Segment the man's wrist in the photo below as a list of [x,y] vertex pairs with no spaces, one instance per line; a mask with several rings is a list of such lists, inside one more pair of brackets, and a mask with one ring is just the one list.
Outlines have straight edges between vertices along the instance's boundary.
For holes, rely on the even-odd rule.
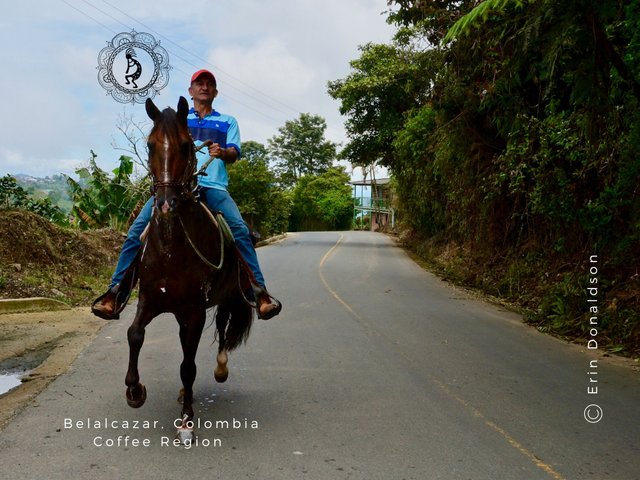
[[227,148],[222,148],[220,152],[220,159],[224,161],[225,163],[229,163],[230,164],[235,162],[237,158],[237,156],[235,148],[231,147]]

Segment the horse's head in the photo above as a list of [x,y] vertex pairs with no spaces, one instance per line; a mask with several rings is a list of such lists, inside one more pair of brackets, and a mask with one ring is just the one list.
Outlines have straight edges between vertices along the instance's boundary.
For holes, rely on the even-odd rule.
[[153,122],[153,127],[148,137],[149,167],[153,180],[153,185],[155,196],[155,206],[164,213],[175,208],[178,204],[181,197],[188,193],[195,185],[194,175],[196,166],[196,161],[193,142],[187,126],[188,105],[185,97],[180,97],[178,104],[177,112],[170,108],[160,111],[151,99],[147,99],[145,104],[147,113]]

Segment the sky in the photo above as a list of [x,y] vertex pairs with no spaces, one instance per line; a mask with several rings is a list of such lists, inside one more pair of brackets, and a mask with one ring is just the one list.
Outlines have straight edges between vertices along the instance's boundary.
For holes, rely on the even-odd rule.
[[[122,152],[114,148],[114,142],[123,147],[127,143],[116,127],[120,118],[130,117],[145,130],[150,127],[143,104],[117,102],[98,82],[98,55],[119,33],[133,31],[150,33],[169,54],[169,82],[153,100],[160,108],[176,106],[180,95],[187,97],[191,73],[205,67],[216,74],[219,93],[213,108],[237,117],[243,141],[252,140],[266,144],[287,121],[296,119],[304,112],[322,116],[327,122],[326,138],[344,145],[347,140],[338,102],[327,95],[327,82],[347,77],[350,71],[349,61],[359,58],[358,47],[369,42],[389,43],[395,30],[386,23],[386,0],[194,0],[179,2],[172,0],[23,0],[19,2],[3,2],[3,14],[0,20],[0,104],[2,108],[2,127],[0,131],[0,175],[21,173],[41,177],[62,173],[73,174],[76,168],[86,165],[92,149],[97,155],[97,163],[104,170],[114,169]],[[353,179],[362,178],[357,168],[353,173]]]

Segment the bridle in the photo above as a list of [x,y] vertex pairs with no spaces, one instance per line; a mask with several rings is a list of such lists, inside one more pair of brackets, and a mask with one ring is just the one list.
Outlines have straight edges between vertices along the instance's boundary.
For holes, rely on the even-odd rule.
[[[216,157],[210,155],[210,158],[204,163],[200,169],[185,179],[178,181],[158,181],[152,173],[151,174],[153,181],[151,189],[152,195],[155,195],[159,187],[164,187],[181,188],[181,197],[187,191],[193,194],[197,189],[197,185],[193,185],[196,183],[199,176],[206,175],[205,171],[210,164]],[[212,144],[210,140],[203,142],[200,146],[196,147],[192,139],[191,144],[191,157],[190,164],[194,167],[190,168],[185,168],[185,172],[189,170],[194,169],[197,163],[196,153]]]
[[224,248],[225,242],[223,230],[217,222],[207,206],[203,205],[199,200],[197,181],[198,176],[203,175],[208,165],[212,162],[215,157],[211,156],[196,173],[191,173],[197,165],[196,153],[209,145],[211,142],[205,142],[197,148],[191,140],[190,147],[191,158],[188,165],[183,173],[183,179],[174,181],[159,181],[152,172],[153,183],[151,188],[151,192],[154,196],[159,188],[168,187],[175,188],[178,192],[178,196],[181,200],[186,198],[201,205],[209,214],[208,216],[212,221],[219,233],[220,252],[219,261],[217,265],[208,260],[203,253],[199,250],[189,234],[179,212],[176,213],[184,234],[188,243],[197,255],[207,266],[213,270],[219,270],[223,267],[224,261]]

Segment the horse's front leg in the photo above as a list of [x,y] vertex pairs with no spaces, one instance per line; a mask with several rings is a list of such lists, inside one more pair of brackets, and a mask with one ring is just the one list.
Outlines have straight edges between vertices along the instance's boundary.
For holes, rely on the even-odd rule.
[[139,408],[146,402],[146,387],[139,382],[138,360],[140,351],[144,342],[145,332],[145,328],[155,316],[149,310],[144,308],[144,302],[140,301],[138,307],[135,318],[128,330],[129,356],[129,360],[128,369],[125,382],[127,386],[126,395],[128,405],[134,408]]
[[192,428],[188,428],[187,425],[194,417],[193,405],[193,384],[195,380],[197,369],[195,359],[199,343],[205,322],[206,315],[204,307],[202,308],[193,308],[175,315],[180,327],[180,337],[183,353],[183,361],[180,367],[180,374],[183,386],[181,392],[181,397],[183,405],[181,414],[182,422],[182,427],[178,428],[178,435],[183,442],[192,438]]
[[193,405],[193,384],[195,380],[197,369],[195,361],[197,350],[204,326],[206,315],[205,307],[201,308],[193,308],[176,314],[176,318],[179,324],[180,331],[179,335],[183,352],[183,361],[180,367],[180,374],[183,386],[180,392],[179,401],[184,404],[181,413],[182,425],[177,430],[177,438],[186,444],[193,440],[193,429],[192,420],[194,416]]

